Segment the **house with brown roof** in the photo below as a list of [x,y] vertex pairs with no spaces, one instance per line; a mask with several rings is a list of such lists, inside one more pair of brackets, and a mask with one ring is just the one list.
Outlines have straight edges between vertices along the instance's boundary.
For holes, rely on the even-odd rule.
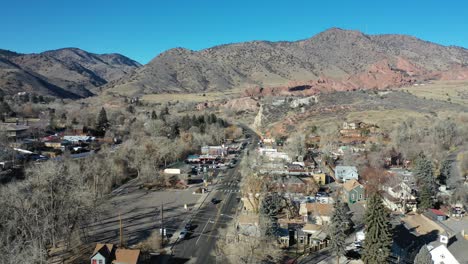
[[91,264],[138,264],[140,259],[140,250],[136,249],[117,249],[117,247],[112,244],[105,244],[97,243],[94,251],[91,257]]
[[117,249],[115,255],[116,257],[112,264],[135,264],[139,263],[140,254],[140,250],[136,249]]
[[311,203],[301,203],[299,211],[299,213],[303,218],[306,223],[313,223],[317,225],[326,225],[330,223],[331,217],[333,213],[333,204]]
[[343,184],[343,200],[351,204],[361,201],[365,200],[365,190],[364,186],[354,179],[347,181]]

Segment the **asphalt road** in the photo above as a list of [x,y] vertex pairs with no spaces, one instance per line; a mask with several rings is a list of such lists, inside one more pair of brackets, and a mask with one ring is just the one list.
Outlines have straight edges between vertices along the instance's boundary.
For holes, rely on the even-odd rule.
[[[233,223],[240,200],[240,192],[239,187],[240,179],[239,166],[240,160],[236,167],[228,170],[222,178],[218,178],[216,186],[206,200],[204,204],[191,220],[192,228],[186,238],[178,240],[172,250],[173,256],[169,263],[216,263],[216,241],[219,236],[219,229]],[[252,139],[251,143],[242,154],[240,158],[245,158],[245,153],[248,149],[253,155],[253,149],[258,140],[255,134],[251,133]],[[214,204],[210,201],[214,198],[219,202]]]
[[[228,171],[225,177],[220,182],[218,181],[217,186],[208,197],[204,205],[194,216],[191,221],[193,227],[188,236],[184,239],[179,240],[173,249],[173,263],[184,263],[190,260],[190,263],[213,263],[215,260],[211,253],[215,248],[216,241],[218,234],[218,229],[224,227],[233,220],[239,201],[239,187],[237,181],[240,177],[236,168]],[[214,197],[218,202],[214,205],[211,201]]]

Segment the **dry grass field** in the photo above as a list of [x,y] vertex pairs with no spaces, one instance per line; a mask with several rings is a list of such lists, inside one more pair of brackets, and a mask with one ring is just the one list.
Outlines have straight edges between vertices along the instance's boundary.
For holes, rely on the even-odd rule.
[[160,103],[180,101],[185,102],[198,102],[213,101],[231,98],[240,96],[241,90],[236,88],[235,90],[231,90],[223,92],[217,92],[195,93],[174,93],[152,94],[147,94],[142,96],[141,100],[151,103]]
[[408,90],[412,94],[416,96],[428,99],[438,100],[442,101],[455,103],[464,105],[468,105],[468,81],[439,81],[428,84],[415,86],[405,87],[401,89]]
[[399,88],[387,93],[375,93],[371,91],[342,92],[320,95],[319,103],[306,108],[302,111],[287,109],[269,108],[266,112],[269,125],[266,129],[273,134],[280,131],[287,133],[297,130],[305,130],[313,126],[328,130],[341,126],[343,121],[358,120],[377,125],[385,131],[391,131],[395,126],[408,119],[412,119],[417,125],[426,126],[436,119],[450,118],[460,122],[468,119],[468,82],[439,82],[420,86],[415,86]]

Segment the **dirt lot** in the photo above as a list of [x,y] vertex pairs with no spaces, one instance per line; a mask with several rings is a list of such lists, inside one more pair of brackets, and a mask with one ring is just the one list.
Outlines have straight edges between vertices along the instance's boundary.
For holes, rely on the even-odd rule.
[[191,210],[202,196],[198,194],[193,194],[194,188],[182,190],[148,191],[138,188],[136,183],[129,182],[126,187],[119,190],[117,194],[104,203],[100,205],[100,212],[97,221],[92,221],[84,230],[87,235],[87,239],[89,243],[96,242],[117,243],[119,239],[119,216],[122,218],[124,240],[129,246],[147,238],[152,230],[160,227],[160,210],[163,205],[164,222],[169,233],[175,230],[187,214],[184,204]]

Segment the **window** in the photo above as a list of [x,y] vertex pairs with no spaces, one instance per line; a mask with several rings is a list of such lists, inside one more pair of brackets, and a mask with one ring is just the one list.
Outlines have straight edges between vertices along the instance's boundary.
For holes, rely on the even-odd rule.
[[99,264],[103,264],[103,260],[99,260]]
[[359,200],[362,200],[363,199],[363,195],[361,194],[359,194]]
[[351,199],[354,200],[355,198],[354,192],[352,195],[351,193]]

